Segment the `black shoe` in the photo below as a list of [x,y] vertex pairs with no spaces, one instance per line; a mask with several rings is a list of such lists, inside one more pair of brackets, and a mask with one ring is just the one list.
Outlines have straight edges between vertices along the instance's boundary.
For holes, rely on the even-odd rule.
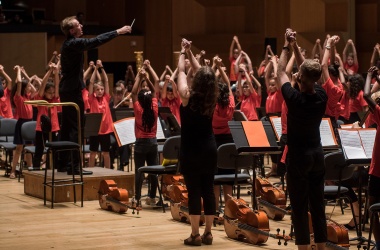
[[[92,175],[93,173],[92,171],[82,170],[82,175]],[[74,175],[80,175],[80,173],[78,169],[75,169],[74,172]],[[72,175],[73,173],[71,170],[67,170],[67,175]]]
[[64,169],[60,168],[56,170],[58,171],[56,172],[67,172],[67,169],[63,168]]

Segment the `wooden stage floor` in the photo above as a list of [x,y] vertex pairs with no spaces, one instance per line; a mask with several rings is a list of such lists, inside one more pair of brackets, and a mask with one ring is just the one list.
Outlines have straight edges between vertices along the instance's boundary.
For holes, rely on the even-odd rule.
[[[169,210],[164,214],[161,209],[154,209],[143,202],[143,209],[139,215],[133,215],[130,210],[125,214],[119,214],[107,211],[101,209],[97,200],[84,202],[84,207],[80,208],[80,201],[76,204],[70,202],[56,203],[53,210],[43,205],[43,200],[24,194],[24,180],[19,181],[3,177],[4,171],[0,170],[0,192],[2,196],[0,203],[0,213],[1,219],[0,232],[1,238],[0,249],[126,249],[130,250],[139,249],[190,249],[183,245],[183,240],[190,235],[190,225],[173,220]],[[215,249],[296,249],[294,242],[289,242],[287,246],[278,246],[275,239],[269,239],[265,245],[255,246],[230,239],[226,236],[223,225],[219,225],[213,228],[214,241],[212,246],[202,246],[202,248]],[[275,228],[285,229],[289,234],[290,224],[290,216],[285,216],[283,220],[278,222],[270,220],[271,233],[275,233]],[[350,220],[350,212],[347,208],[342,216],[339,208],[335,208],[332,219],[344,224]],[[242,190],[243,198],[249,200],[246,190]],[[356,249],[356,242],[352,242],[350,249]],[[349,231],[351,238],[355,236],[354,231]],[[327,206],[326,211],[332,211],[332,206]],[[364,231],[363,235],[367,237],[368,233]],[[146,193],[145,186],[142,194]],[[271,181],[277,180],[271,177]]]

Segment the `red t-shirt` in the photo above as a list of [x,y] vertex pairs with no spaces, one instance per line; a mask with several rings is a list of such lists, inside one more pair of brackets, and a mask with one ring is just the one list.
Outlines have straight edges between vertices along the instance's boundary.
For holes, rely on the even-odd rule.
[[111,96],[109,94],[105,94],[101,97],[95,97],[95,95],[90,95],[89,94],[88,99],[90,106],[90,113],[103,113],[102,119],[99,132],[99,135],[108,134],[113,132],[113,123],[111,114],[109,106],[109,104]]
[[237,81],[237,75],[235,73],[235,69],[236,59],[233,57],[231,57],[229,58],[230,62],[230,81]]
[[139,103],[138,101],[135,101],[133,105],[134,109],[135,119],[135,137],[138,138],[152,138],[156,137],[157,131],[157,127],[158,109],[158,105],[157,98],[153,97],[152,100],[153,109],[154,113],[154,117],[155,119],[154,124],[150,132],[148,131],[144,131],[144,127],[142,125],[142,117],[143,109]]
[[374,117],[375,116],[371,113],[370,112],[366,120],[365,121],[365,127],[368,128],[375,123]]
[[12,109],[10,97],[11,91],[7,88],[5,88],[3,97],[0,98],[0,102],[1,108],[0,112],[2,117],[5,118],[13,118],[13,114]]
[[90,109],[89,98],[89,91],[85,88],[83,89],[82,90],[82,96],[84,103],[84,110],[86,111]]
[[213,130],[214,134],[229,134],[231,133],[230,129],[228,125],[228,121],[231,121],[232,119],[235,107],[235,104],[233,95],[229,95],[229,100],[230,102],[228,106],[224,108],[222,108],[217,104],[214,111],[212,123]]
[[350,115],[350,110],[349,106],[350,100],[348,92],[343,90],[343,95],[340,102],[339,103],[339,107],[340,113],[339,111],[340,116],[341,116],[347,120],[349,119]]
[[167,98],[161,100],[161,106],[164,107],[169,107],[170,109],[170,110],[176,118],[179,124],[181,124],[180,113],[180,106],[182,102],[180,98],[175,98],[171,100],[170,100]]
[[338,80],[338,85],[335,85],[331,79],[332,78],[328,78],[327,80],[322,86],[326,92],[326,93],[328,97],[325,114],[332,117],[338,118],[340,113],[340,104],[339,102],[343,94],[342,84]]
[[380,106],[378,105],[376,105],[376,109],[373,114],[374,115],[374,119],[377,125],[377,129],[374,146],[373,150],[371,163],[369,171],[369,174],[378,177],[380,177],[380,130]]
[[[51,107],[50,110],[50,116],[49,113],[48,108],[44,106],[37,106],[38,112],[37,116],[36,131],[42,131],[41,126],[41,117],[42,115],[46,115],[50,117],[52,128],[52,132],[56,132],[60,130],[60,128],[58,118],[58,106]],[[60,99],[55,97],[53,99],[49,100],[45,99],[42,97],[38,95],[36,95],[35,98],[35,100],[45,100],[50,103],[56,103],[60,102]]]
[[287,134],[287,121],[288,109],[285,101],[284,100],[282,104],[281,117],[281,122],[282,130],[282,134]]
[[[349,75],[355,73],[355,75],[358,71],[358,64],[354,64],[350,66],[346,63],[348,62],[344,63],[344,68],[347,72]],[[349,72],[350,71],[352,72]]]
[[363,96],[363,91],[361,90],[355,99],[350,99],[349,101],[349,105],[350,113],[363,111],[363,107],[364,107],[368,105]]
[[241,98],[241,112],[243,112],[247,118],[247,119],[251,121],[254,120],[258,120],[258,118],[256,110],[256,100],[258,97],[258,95],[256,91],[255,91],[248,96],[242,95]]
[[281,89],[280,89],[275,92],[271,92],[267,91],[268,95],[266,102],[266,113],[277,113],[281,112],[282,106],[282,104],[284,100],[282,94]]
[[14,98],[14,102],[16,107],[17,113],[17,119],[32,119],[33,116],[32,105],[25,104],[24,101],[26,101],[30,100],[30,95],[26,96],[28,97],[17,95],[15,95]]

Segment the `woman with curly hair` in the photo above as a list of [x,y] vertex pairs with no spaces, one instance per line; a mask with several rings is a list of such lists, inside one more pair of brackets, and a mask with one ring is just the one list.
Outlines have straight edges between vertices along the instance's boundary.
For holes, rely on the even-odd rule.
[[368,108],[367,102],[364,100],[363,94],[364,80],[362,76],[358,74],[355,74],[348,77],[348,91],[345,91],[342,98],[341,103],[345,103],[342,106],[342,111],[340,119],[344,121],[347,124],[351,124],[357,121],[360,121],[360,118],[358,112],[366,112]]
[[[178,89],[182,103],[180,107],[181,123],[181,151],[180,153],[181,173],[184,177],[188,192],[188,204],[191,226],[191,236],[183,241],[185,245],[199,246],[202,244],[211,245],[213,240],[211,229],[216,209],[214,191],[214,176],[217,165],[217,149],[212,126],[212,119],[218,95],[218,87],[214,71],[210,67],[206,66],[201,67],[191,51],[191,42],[183,39],[181,45],[182,49],[179,57],[178,70]],[[195,73],[193,80],[187,79],[191,74],[185,75],[185,53],[190,61],[193,73]],[[199,226],[202,207],[202,198],[206,225],[205,230],[201,237],[199,233]]]
[[[157,145],[157,140],[156,136],[157,130],[158,102],[155,94],[155,90],[154,86],[147,76],[144,68],[137,75],[131,93],[135,117],[135,134],[136,140],[134,148],[135,176],[135,197],[140,206],[141,190],[143,175],[138,173],[138,169],[146,164],[149,165],[158,165],[157,156],[158,152]],[[147,201],[147,205],[155,205],[156,190],[158,185],[157,180],[154,176],[149,176],[150,185],[149,194]]]

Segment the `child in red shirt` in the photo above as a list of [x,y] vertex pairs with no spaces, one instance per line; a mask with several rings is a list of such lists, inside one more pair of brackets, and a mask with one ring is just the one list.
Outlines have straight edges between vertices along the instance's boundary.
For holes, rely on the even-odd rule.
[[[179,125],[180,123],[180,111],[179,111],[181,103],[182,103],[180,98],[179,97],[177,86],[173,79],[168,75],[166,75],[161,95],[161,103],[162,107],[169,107],[172,113],[176,118],[178,122]],[[171,85],[168,84],[170,83]]]
[[[105,168],[110,168],[110,145],[111,147],[110,134],[113,132],[112,127],[113,122],[109,106],[110,99],[108,78],[101,61],[97,60],[95,69],[92,75],[90,80],[89,91],[89,95],[90,113],[101,113],[103,114],[99,132],[98,136],[90,136],[90,150],[89,167],[94,167],[95,163],[95,157],[98,150],[99,144],[100,144]],[[95,82],[95,78],[97,73],[100,68],[102,81]]]
[[[258,118],[256,110],[257,104],[257,100],[259,97],[259,95],[254,88],[251,82],[251,81],[250,77],[245,77],[245,76],[249,76],[246,70],[245,65],[241,65],[239,69],[238,80],[238,86],[239,92],[241,99],[241,103],[240,110],[244,113],[248,120],[252,121],[253,120],[258,120]],[[244,76],[246,80],[241,80]]]
[[[58,138],[58,133],[60,129],[59,125],[58,116],[58,108],[60,108],[56,106],[50,108],[50,115],[49,112],[49,108],[42,106],[37,107],[38,110],[36,127],[35,144],[35,153],[33,159],[33,167],[29,167],[28,170],[40,170],[41,160],[43,155],[44,147],[44,140],[49,138],[48,132],[44,133],[41,128],[41,116],[44,115],[50,117],[52,128],[52,140],[57,142]],[[56,103],[60,102],[59,95],[59,71],[57,65],[51,63],[48,70],[43,79],[39,90],[35,100],[44,100],[50,103]],[[54,78],[53,82],[48,79],[53,72]]]
[[[13,103],[15,107],[18,118],[16,125],[13,143],[17,145],[14,153],[10,178],[13,179],[15,178],[16,166],[18,164],[19,160],[24,144],[28,145],[32,145],[32,142],[24,142],[21,135],[21,128],[22,124],[28,121],[32,120],[33,113],[32,110],[32,106],[24,103],[24,101],[30,100],[31,93],[35,91],[34,86],[30,83],[35,79],[31,77],[31,81],[23,80],[21,78],[21,68],[18,64],[13,68],[17,71],[16,82],[16,86],[13,87],[11,95]],[[29,153],[26,157],[27,166],[32,166],[32,161],[31,156]]]
[[4,70],[4,66],[0,65],[0,74],[2,74],[3,75],[5,79],[4,79],[0,77],[1,83],[3,85],[4,93],[3,97],[0,98],[0,115],[4,118],[13,118],[13,115],[11,103],[11,98],[10,98],[12,87],[12,81],[11,79]]

